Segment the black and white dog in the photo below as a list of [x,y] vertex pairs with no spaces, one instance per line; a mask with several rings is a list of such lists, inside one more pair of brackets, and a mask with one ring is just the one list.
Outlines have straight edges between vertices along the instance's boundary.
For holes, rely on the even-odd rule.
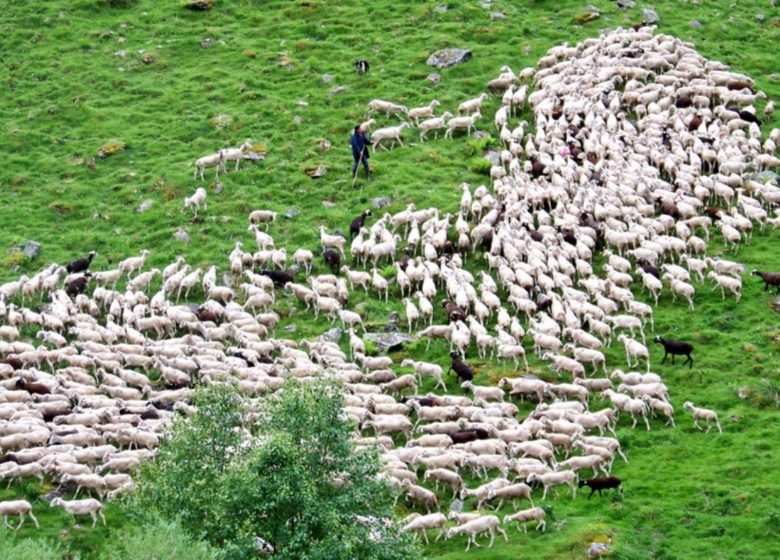
[[369,64],[367,60],[360,59],[355,62],[355,66],[357,73],[361,75],[366,74],[369,70]]

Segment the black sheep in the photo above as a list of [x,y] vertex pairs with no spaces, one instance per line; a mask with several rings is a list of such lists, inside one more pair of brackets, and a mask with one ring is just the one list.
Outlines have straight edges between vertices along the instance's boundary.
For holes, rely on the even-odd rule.
[[661,280],[661,272],[659,268],[649,263],[647,260],[641,258],[636,261],[638,266],[646,273],[656,277],[657,279]]
[[91,275],[88,271],[84,275],[68,283],[66,287],[66,294],[72,297],[84,293]]
[[89,267],[93,259],[98,254],[94,251],[90,251],[87,258],[77,259],[70,262],[66,265],[66,270],[69,274],[81,272],[86,271]]
[[616,493],[622,491],[621,485],[622,483],[621,479],[615,476],[608,476],[606,477],[594,478],[587,480],[580,480],[578,484],[579,487],[588,486],[591,490],[588,499],[590,499],[594,492],[598,492],[601,497],[602,495],[601,491],[604,489],[615,489]]
[[450,321],[454,322],[461,321],[466,321],[467,316],[465,312],[456,304],[448,300],[442,300],[442,305]]
[[486,430],[479,428],[472,429],[466,429],[457,431],[449,434],[454,444],[463,443],[467,443],[473,441],[484,439],[489,439],[490,435]]
[[428,407],[437,406],[435,399],[427,397],[412,397],[404,396],[401,400],[402,403],[412,402],[413,401],[418,402],[421,407]]
[[24,390],[31,394],[51,394],[52,391],[51,388],[41,383],[32,382],[28,382],[21,378],[17,380],[15,385],[17,389]]
[[294,276],[289,272],[281,270],[264,270],[259,274],[269,277],[274,283],[275,287],[282,287],[286,284],[294,281]]
[[448,373],[453,370],[459,379],[464,382],[473,380],[474,376],[474,373],[472,368],[458,357],[458,353],[454,351],[450,353],[451,359],[451,365],[448,371]]
[[749,111],[745,110],[740,110],[739,115],[740,119],[747,122],[759,124],[762,124],[755,114]]
[[695,347],[689,343],[680,341],[668,340],[664,339],[657,335],[652,342],[662,344],[665,350],[664,358],[661,363],[663,364],[668,355],[672,355],[672,364],[674,364],[674,357],[677,355],[683,355],[688,357],[683,363],[689,362],[689,367],[692,368],[693,360],[691,354]]
[[323,258],[325,262],[329,267],[333,274],[337,275],[339,270],[341,266],[341,259],[340,254],[338,251],[331,249],[325,249],[323,252]]
[[371,210],[366,209],[357,217],[350,223],[349,232],[350,230],[350,238],[352,238],[359,233],[360,229],[364,226],[365,220],[367,216],[371,216],[372,214]]
[[656,201],[656,209],[660,211],[661,214],[665,214],[670,216],[676,219],[680,219],[681,216],[679,210],[676,205],[672,202],[668,201],[664,201],[659,198]]
[[770,286],[777,288],[777,292],[780,293],[780,272],[762,272],[758,270],[752,270],[751,274],[760,277],[764,281],[765,287],[766,292]]

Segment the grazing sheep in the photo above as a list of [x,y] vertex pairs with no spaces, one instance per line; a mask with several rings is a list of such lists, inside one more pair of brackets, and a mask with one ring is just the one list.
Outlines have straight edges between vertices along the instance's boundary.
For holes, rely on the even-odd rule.
[[703,429],[698,424],[698,420],[707,420],[707,428],[706,433],[710,433],[713,421],[721,434],[722,432],[721,426],[719,422],[717,413],[715,411],[708,409],[696,407],[692,402],[686,401],[683,406],[683,408],[689,411],[692,415],[694,422],[694,427],[698,429]]
[[224,155],[221,151],[217,153],[201,157],[195,161],[195,171],[193,177],[194,179],[199,175],[201,180],[204,180],[204,169],[214,167],[216,172],[216,177],[218,180],[220,167],[224,167]]
[[579,480],[579,489],[586,485],[592,490],[588,496],[589,500],[594,492],[598,492],[599,496],[602,496],[602,489],[614,489],[616,493],[622,493],[621,483],[622,484],[621,479],[615,476],[608,476],[604,477],[594,478],[587,480]]
[[505,532],[500,526],[500,521],[498,517],[493,515],[485,515],[473,520],[449,529],[447,533],[447,540],[455,536],[461,534],[465,534],[469,536],[467,543],[466,551],[469,551],[471,545],[480,546],[476,541],[476,536],[488,532],[490,535],[490,542],[487,548],[492,548],[495,538],[495,532],[498,531],[504,538],[508,544],[508,538]]
[[445,138],[451,138],[454,131],[458,129],[467,129],[468,136],[470,137],[472,129],[474,129],[476,121],[481,117],[481,113],[478,111],[468,116],[451,118],[447,123],[447,129],[445,132]]
[[[372,136],[373,146],[373,151],[375,152],[380,143],[384,140],[392,140],[391,149],[397,140],[402,147],[403,143],[401,137],[403,130],[411,126],[409,123],[404,122],[397,126],[377,129]],[[386,151],[390,148],[385,147]]]
[[[11,501],[4,501],[0,502],[0,513],[3,517],[4,526],[16,530],[20,529],[24,521],[25,515],[29,515],[37,528],[40,528],[38,521],[32,512],[32,505],[26,500],[13,500]],[[12,527],[8,522],[8,515],[19,515],[20,521],[16,527]]]
[[523,532],[527,534],[527,530],[526,523],[532,521],[537,521],[536,531],[545,531],[546,526],[545,515],[545,511],[539,507],[534,507],[523,510],[505,516],[502,523],[505,525],[512,522],[518,522],[518,533],[522,526]]
[[776,288],[778,293],[780,293],[780,273],[776,272],[762,272],[755,269],[751,271],[751,275],[759,276],[763,280],[764,284],[764,291],[768,290],[771,285]]
[[428,132],[433,131],[435,132],[435,139],[438,139],[438,130],[446,128],[446,119],[450,118],[454,115],[448,111],[439,116],[427,119],[420,123],[419,122],[418,128],[420,132],[420,140],[424,141]]
[[426,106],[414,108],[409,110],[408,115],[409,118],[414,120],[415,124],[419,126],[419,119],[433,117],[434,108],[440,105],[438,100],[434,99]]
[[90,515],[93,521],[92,527],[95,527],[97,522],[97,515],[99,515],[105,527],[106,520],[102,512],[103,507],[102,503],[95,499],[87,499],[66,501],[61,498],[55,498],[50,502],[51,507],[61,507],[73,516],[82,515]]

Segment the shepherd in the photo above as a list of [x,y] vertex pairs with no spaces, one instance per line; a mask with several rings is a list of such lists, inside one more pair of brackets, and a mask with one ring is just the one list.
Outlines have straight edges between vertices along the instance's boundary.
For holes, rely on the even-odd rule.
[[370,172],[368,163],[369,153],[368,147],[373,143],[370,140],[365,134],[360,125],[355,127],[350,140],[351,144],[354,161],[353,172],[353,187],[355,183],[359,169],[359,164],[362,162],[366,175],[367,180],[370,181]]

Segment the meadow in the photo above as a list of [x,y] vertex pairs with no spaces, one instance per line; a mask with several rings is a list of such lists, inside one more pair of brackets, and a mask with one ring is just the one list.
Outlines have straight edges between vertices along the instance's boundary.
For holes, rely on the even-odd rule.
[[[392,199],[383,211],[398,212],[410,203],[456,211],[462,182],[488,183],[482,151],[498,145],[490,117],[477,125],[494,137],[419,142],[412,130],[403,147],[371,157],[372,181],[351,187],[348,133],[364,116],[366,101],[379,97],[418,107],[436,98],[446,110],[479,93],[505,63],[517,71],[536,62],[551,46],[595,36],[603,29],[640,23],[645,2],[621,12],[613,1],[593,1],[601,17],[582,26],[575,23],[586,4],[574,1],[419,2],[295,0],[271,2],[217,1],[210,12],[189,12],[178,1],[126,0],[44,1],[7,4],[0,16],[3,76],[0,193],[0,283],[97,250],[95,271],[149,248],[148,266],[162,267],[181,254],[193,265],[225,267],[234,242],[254,243],[245,219],[250,209],[265,208],[281,213],[271,230],[279,247],[318,249],[320,224],[346,232],[350,221],[380,195]],[[615,473],[626,481],[623,498],[550,498],[547,533],[509,531],[511,543],[464,553],[464,538],[432,544],[425,554],[435,559],[583,558],[589,542],[612,540],[612,558],[693,559],[780,558],[780,481],[777,420],[780,364],[780,318],[757,278],[745,276],[742,301],[721,300],[720,293],[699,285],[693,312],[665,291],[655,315],[655,332],[695,344],[693,368],[660,364],[661,346],[652,347],[653,368],[668,383],[677,412],[675,429],[655,419],[649,432],[622,419],[618,433],[630,463],[616,463]],[[653,3],[660,18],[658,30],[693,42],[701,54],[749,75],[770,98],[780,98],[777,45],[780,34],[780,13],[767,2],[709,0],[698,3],[673,0]],[[60,511],[36,501],[41,530],[25,525],[19,536],[58,540],[88,559],[117,528],[133,522],[110,505],[108,528],[77,527]],[[205,183],[193,179],[194,158],[248,139],[264,151],[265,159],[222,177],[218,186],[209,170]],[[740,249],[736,259],[750,268],[780,270],[780,236],[769,228]],[[470,48],[474,58],[463,65],[443,70],[438,85],[426,79],[435,70],[424,63],[431,51],[449,47]],[[681,405],[686,399],[719,411],[724,434],[696,432]],[[296,338],[318,335],[331,326],[283,302],[281,330],[294,323]],[[384,302],[355,295],[367,323],[385,323],[389,311],[403,311],[399,300]],[[393,356],[447,363],[445,345],[415,342]],[[200,186],[208,190],[208,207],[197,220],[181,211],[182,200]],[[24,495],[31,500],[51,489],[48,484],[25,482],[0,491],[0,499]],[[495,383],[507,370],[472,357],[480,382]],[[31,261],[16,248],[30,239],[42,243],[41,255]],[[622,348],[615,344],[607,355],[613,368],[625,365]],[[352,66],[358,57],[370,60],[370,73],[359,77]],[[550,381],[556,376],[531,359],[532,370]],[[327,175],[314,180],[306,173],[323,165]],[[500,100],[491,99],[484,114],[493,114]],[[173,237],[179,230],[187,231],[188,244]],[[780,126],[777,113],[764,129]],[[725,255],[716,240],[710,252]]]

